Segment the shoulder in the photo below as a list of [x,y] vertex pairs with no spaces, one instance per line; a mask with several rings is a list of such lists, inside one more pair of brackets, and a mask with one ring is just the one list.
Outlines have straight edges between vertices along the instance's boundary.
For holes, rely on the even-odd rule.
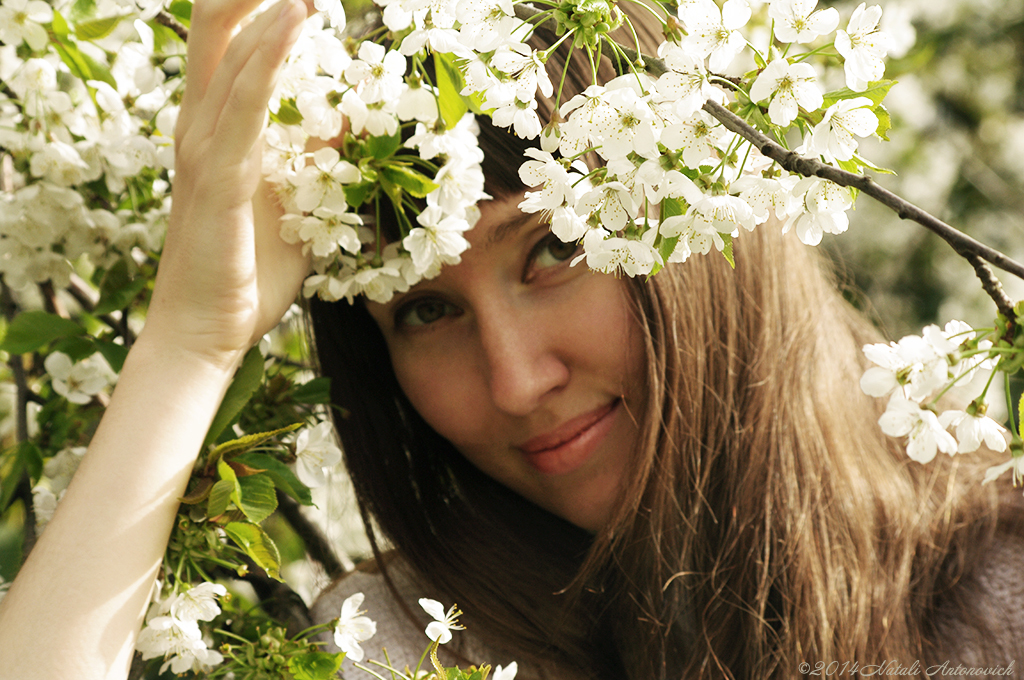
[[[408,605],[416,602],[419,596],[415,594],[415,585],[405,570],[392,568],[388,572],[403,599],[398,601],[389,588],[376,563],[371,561],[362,565],[356,570],[335,581],[318,596],[311,609],[314,622],[321,623],[329,621],[339,616],[345,599],[357,593],[361,593],[365,596],[361,608],[377,625],[377,633],[362,646],[367,659],[384,659],[381,649],[386,649],[393,666],[400,669],[406,667],[415,668],[429,641],[425,634],[426,620],[421,625],[411,618]],[[325,638],[329,652],[339,651],[332,638]],[[353,663],[346,658],[342,671],[350,671]]]
[[957,589],[957,596],[947,606],[940,609],[940,616],[946,620],[936,622],[940,635],[948,642],[944,646],[964,663],[976,665],[997,663],[1024,662],[1024,523],[1014,522],[1000,528],[979,556]]
[[[393,668],[416,667],[430,642],[425,633],[426,626],[432,619],[417,605],[420,597],[437,598],[435,592],[419,583],[406,563],[400,559],[389,559],[387,565],[387,572],[400,598],[395,597],[377,563],[371,560],[334,582],[319,595],[310,610],[314,623],[324,623],[338,617],[345,599],[356,593],[363,593],[364,599],[361,608],[377,625],[376,635],[362,645],[366,659],[384,660],[384,648]],[[440,648],[438,657],[445,666],[487,663],[508,666],[514,658],[497,652],[484,645],[467,631],[457,632],[451,643]],[[330,634],[322,638],[328,651],[339,651]],[[516,677],[520,680],[529,680],[546,677],[521,671]],[[347,658],[342,667],[343,674],[351,672],[354,666]],[[348,677],[364,677],[356,672]],[[426,659],[423,666],[429,668],[430,661]]]

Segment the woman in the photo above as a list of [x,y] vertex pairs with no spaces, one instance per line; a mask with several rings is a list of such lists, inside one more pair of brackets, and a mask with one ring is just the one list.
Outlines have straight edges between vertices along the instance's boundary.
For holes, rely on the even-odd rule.
[[[414,586],[432,586],[458,601],[475,637],[554,677],[789,677],[800,662],[946,659],[978,652],[985,663],[1013,657],[1021,588],[999,571],[1018,563],[1019,535],[963,460],[923,469],[876,432],[877,407],[855,390],[859,346],[868,336],[803,249],[764,228],[750,237],[734,272],[714,257],[667,269],[649,282],[625,282],[565,266],[570,255],[535,222],[516,223],[519,184],[485,168],[493,187],[464,262],[385,306],[313,305],[315,332],[323,371],[334,378],[335,399],[353,415],[339,424],[363,507],[393,542]],[[189,81],[179,120],[174,213],[146,327],[131,351],[107,414],[65,498],[3,603],[0,625],[0,675],[13,678],[124,677],[178,501],[212,415],[244,351],[274,325],[298,291],[308,263],[277,237],[277,209],[259,189],[260,128],[274,77],[306,11],[303,3],[285,0],[232,37],[232,29],[257,3],[209,0],[194,7],[189,50]],[[500,166],[508,153],[490,144],[492,160]],[[44,638],[49,654],[24,657]]]

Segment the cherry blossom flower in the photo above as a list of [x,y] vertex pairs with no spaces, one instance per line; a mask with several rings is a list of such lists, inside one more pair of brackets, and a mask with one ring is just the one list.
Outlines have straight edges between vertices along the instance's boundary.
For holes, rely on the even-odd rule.
[[823,105],[823,96],[816,83],[816,74],[811,64],[801,63],[790,64],[786,58],[780,58],[770,62],[755,81],[750,91],[750,99],[755,102],[761,102],[771,97],[772,101],[769,105],[769,117],[774,124],[783,127],[787,126],[797,117],[801,106],[807,111],[815,111]]
[[688,34],[682,42],[683,47],[702,58],[708,58],[708,67],[712,72],[723,73],[746,45],[746,40],[738,30],[747,23],[751,15],[751,9],[747,0],[727,0],[721,10],[713,0],[700,0],[680,5],[678,16]]
[[360,592],[349,596],[343,603],[339,620],[334,632],[335,643],[346,655],[347,659],[358,662],[364,658],[364,653],[360,645],[372,637],[376,632],[376,622],[365,616],[359,609],[364,599],[364,594]]
[[840,161],[847,161],[853,158],[857,148],[857,142],[853,136],[866,137],[874,132],[878,127],[878,117],[870,108],[874,103],[866,97],[857,97],[852,99],[840,100],[827,109],[821,121],[814,127],[807,149],[808,153],[819,154],[829,162]]
[[53,21],[53,11],[49,4],[41,0],[6,0],[0,8],[0,42],[15,46],[20,45],[23,41],[36,51],[42,51],[48,43],[47,33],[43,25]]
[[895,437],[908,436],[907,453],[910,458],[921,463],[927,463],[934,459],[937,449],[952,456],[957,452],[957,442],[943,427],[933,412],[922,408],[915,402],[897,393],[892,396],[887,406],[887,410],[879,419],[879,425],[885,434]]
[[212,621],[221,611],[216,598],[227,596],[227,590],[223,585],[207,582],[203,582],[192,587],[174,597],[170,602],[168,610],[171,616],[182,621]]
[[673,111],[680,119],[689,119],[711,98],[720,99],[720,91],[711,84],[702,60],[674,43],[664,42],[659,47],[658,53],[670,70],[658,78],[656,98],[658,102],[672,102]]
[[346,15],[344,6],[341,0],[314,0],[314,6],[316,10],[324,13],[329,20],[330,24],[339,31],[345,28],[346,24]]
[[322,422],[314,426],[302,430],[296,439],[295,445],[296,451],[296,474],[305,485],[312,488],[323,486],[326,482],[326,473],[340,462],[342,454],[335,441],[333,427],[330,422]]
[[299,173],[292,178],[292,182],[296,189],[295,200],[297,207],[304,211],[311,211],[321,204],[337,213],[343,212],[347,205],[342,185],[357,182],[362,178],[358,168],[346,160],[341,159],[339,151],[331,147],[324,147],[311,154],[314,164],[303,168]]
[[589,229],[583,238],[584,253],[573,259],[572,266],[585,259],[588,267],[594,271],[616,275],[623,274],[632,277],[650,274],[656,264],[662,264],[662,259],[657,250],[653,248],[653,242],[658,230],[649,229],[640,240],[628,239],[611,235],[605,228]]
[[527,101],[534,99],[538,90],[547,98],[553,95],[553,86],[548,76],[543,63],[536,52],[529,45],[520,42],[501,44],[491,59],[491,66],[499,71],[513,77],[517,90],[516,95],[520,100]]
[[462,612],[454,605],[446,611],[440,603],[434,600],[426,598],[419,598],[419,605],[435,620],[428,625],[425,631],[428,638],[440,644],[445,644],[452,639],[451,630],[464,630],[464,626],[458,625],[457,618]]
[[1006,462],[1002,464],[990,467],[986,471],[982,484],[988,484],[997,479],[1007,471],[1012,471],[1013,484],[1016,486],[1024,480],[1024,456],[1016,455]]
[[1006,430],[999,423],[984,415],[972,415],[967,412],[959,410],[950,410],[941,414],[938,419],[941,426],[945,428],[956,426],[956,437],[959,443],[957,453],[966,453],[976,451],[984,441],[985,446],[993,451],[1000,452],[1005,451],[1007,446],[1004,436]]
[[358,51],[358,59],[353,60],[345,70],[344,74],[347,81],[356,86],[359,96],[366,104],[397,99],[400,95],[404,85],[403,78],[406,67],[406,59],[399,51],[387,50],[384,46],[368,41],[362,41]]
[[504,667],[500,664],[495,666],[492,680],[514,680],[518,670],[517,662],[513,661],[508,666]]
[[445,264],[456,264],[461,261],[461,254],[470,246],[463,233],[471,227],[466,220],[454,215],[445,215],[443,210],[438,206],[429,206],[417,216],[417,221],[421,226],[412,229],[401,243],[410,254],[417,274],[424,274]]
[[461,41],[465,45],[481,53],[493,51],[506,41],[511,39],[514,29],[521,24],[514,16],[513,4],[511,0],[459,0],[456,7],[456,16],[460,24]]
[[806,245],[818,245],[824,233],[838,234],[847,230],[849,221],[845,211],[852,207],[853,200],[849,189],[838,185],[830,181],[815,177],[801,179],[793,188],[793,195],[797,200],[800,207],[795,212],[791,212],[783,228],[783,234],[795,227],[799,240]]
[[769,7],[769,16],[774,22],[775,37],[783,43],[808,43],[835,30],[839,22],[839,12],[833,8],[814,11],[818,0],[771,0]]
[[103,355],[98,352],[78,362],[73,362],[67,354],[58,351],[50,354],[44,361],[44,366],[51,377],[52,389],[72,403],[84,405],[90,403],[93,397],[108,387],[115,380],[115,375]]
[[853,13],[846,30],[837,31],[835,42],[836,49],[845,59],[844,67],[847,87],[852,90],[860,92],[865,90],[870,82],[880,80],[884,73],[884,59],[887,52],[888,36],[877,29],[882,12],[878,4],[866,9],[866,3],[861,3]]

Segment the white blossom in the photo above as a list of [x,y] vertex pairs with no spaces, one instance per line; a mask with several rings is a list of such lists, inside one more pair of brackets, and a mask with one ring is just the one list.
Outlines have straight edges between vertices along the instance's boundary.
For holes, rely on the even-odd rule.
[[44,366],[51,377],[52,389],[72,403],[79,404],[88,404],[95,395],[103,391],[114,381],[115,375],[103,355],[98,352],[78,362],[73,362],[67,354],[58,351],[50,354],[44,361]]
[[846,30],[837,31],[835,42],[836,49],[845,59],[844,67],[847,87],[855,91],[864,91],[870,82],[880,80],[884,73],[884,59],[887,53],[888,35],[878,30],[878,24],[882,14],[881,8],[877,5],[867,8],[865,3],[861,3],[853,13]]
[[678,16],[687,32],[682,46],[703,58],[708,57],[708,68],[715,73],[723,73],[746,45],[746,40],[738,30],[746,24],[752,14],[747,0],[727,0],[721,10],[713,0],[700,0],[680,5]]
[[847,161],[853,158],[858,144],[854,136],[865,137],[875,132],[878,127],[878,117],[870,108],[874,103],[866,97],[858,97],[839,101],[827,108],[821,122],[814,127],[807,150],[811,153],[823,156],[828,162]]
[[966,453],[976,451],[983,443],[992,451],[1001,452],[1006,450],[1007,445],[1004,437],[1005,429],[999,423],[984,415],[972,415],[962,410],[951,410],[943,413],[939,416],[939,422],[944,428],[955,427],[959,453]]
[[357,662],[363,660],[364,654],[360,644],[371,638],[376,632],[376,622],[361,614],[366,613],[359,610],[364,598],[364,594],[360,592],[349,596],[343,603],[338,623],[334,631],[335,644],[345,653],[347,659]]
[[344,74],[347,81],[357,87],[357,91],[363,102],[370,104],[380,101],[398,100],[404,84],[403,79],[406,67],[406,58],[398,51],[386,50],[384,46],[365,40],[360,46],[358,52],[358,59],[353,60],[345,70]]
[[775,37],[783,43],[808,43],[835,30],[839,22],[839,14],[835,7],[814,11],[818,0],[771,0],[769,7],[769,16],[774,22]]
[[755,102],[761,102],[771,97],[769,108],[769,117],[774,124],[783,127],[788,126],[797,116],[801,107],[808,111],[815,111],[823,105],[823,96],[816,83],[816,74],[812,65],[803,62],[791,64],[783,57],[770,62],[755,81],[750,91],[750,99]]
[[942,426],[933,412],[922,408],[915,402],[897,393],[892,396],[885,412],[878,421],[881,428],[885,434],[895,437],[908,436],[907,453],[910,458],[921,463],[928,463],[935,457],[937,449],[952,456],[957,452],[957,442]]
[[455,604],[446,612],[441,604],[434,600],[426,598],[419,598],[419,605],[435,620],[428,625],[425,632],[428,638],[440,644],[445,644],[452,639],[451,631],[464,629],[457,621],[457,616],[462,615]]
[[0,42],[16,46],[25,41],[33,50],[40,51],[45,47],[48,41],[47,33],[43,26],[53,21],[53,13],[50,5],[42,0],[6,0],[0,8]]
[[412,229],[401,243],[410,254],[418,274],[423,274],[444,264],[456,264],[461,261],[461,254],[470,246],[463,233],[471,227],[466,220],[454,215],[445,215],[440,206],[429,206],[417,216],[417,221],[421,226]]
[[795,227],[799,240],[806,245],[818,245],[824,233],[838,234],[847,230],[849,221],[845,211],[852,207],[853,200],[849,189],[817,177],[811,177],[799,180],[793,189],[793,195],[797,200],[800,208],[791,213],[783,229],[783,234]]
[[335,467],[341,460],[341,451],[335,442],[333,427],[330,422],[325,421],[301,431],[296,439],[295,445],[296,465],[296,474],[305,485],[312,488],[323,486],[326,482],[326,472]]

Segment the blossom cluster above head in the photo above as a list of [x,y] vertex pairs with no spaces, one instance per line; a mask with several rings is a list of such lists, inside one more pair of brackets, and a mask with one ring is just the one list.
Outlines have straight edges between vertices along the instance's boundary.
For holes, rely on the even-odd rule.
[[[847,229],[852,191],[823,179],[794,177],[702,109],[709,100],[724,105],[782,141],[794,130],[805,140],[798,150],[848,171],[871,167],[858,153],[859,139],[885,131],[889,121],[880,105],[891,83],[883,80],[886,36],[878,31],[879,7],[859,6],[842,29],[838,10],[817,8],[816,0],[772,0],[755,8],[746,0],[690,0],[661,18],[666,39],[657,47],[658,67],[646,70],[609,37],[613,30],[632,24],[622,5],[602,1],[539,3],[540,11],[520,8],[514,0],[381,0],[384,27],[359,40],[341,37],[339,22],[311,16],[286,66],[272,103],[266,168],[286,209],[281,231],[286,242],[302,243],[315,262],[303,292],[333,300],[364,294],[381,302],[460,260],[484,193],[476,113],[540,146],[527,152],[519,174],[529,188],[521,209],[543,214],[561,240],[582,245],[581,261],[602,272],[649,276],[667,264],[716,250],[731,258],[732,239],[772,219],[810,246]],[[616,54],[622,73],[611,79],[594,77],[583,93],[562,92],[569,44],[594,64],[601,54]],[[823,85],[834,71],[849,87],[828,93]],[[535,47],[541,25],[548,22],[555,42]],[[552,100],[553,119],[540,119],[537,97]],[[337,149],[306,150],[310,137],[327,141]],[[588,153],[600,160],[596,167],[580,161]]]

